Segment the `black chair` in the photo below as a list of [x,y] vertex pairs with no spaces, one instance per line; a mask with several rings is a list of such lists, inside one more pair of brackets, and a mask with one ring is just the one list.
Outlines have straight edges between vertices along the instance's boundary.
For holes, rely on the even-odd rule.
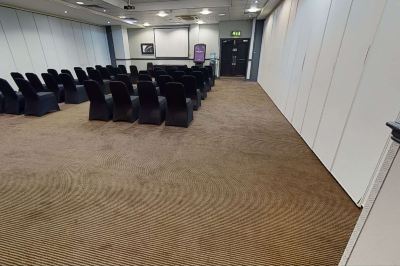
[[[113,121],[123,121],[132,122],[136,121],[139,117],[139,112],[140,108],[139,97],[130,95],[127,87],[124,82],[120,81],[112,81],[110,84],[110,88],[113,99]],[[128,75],[122,75],[127,76]]]
[[89,70],[94,70],[96,68],[90,67],[86,67],[86,71],[89,72]]
[[125,65],[118,65],[118,67],[120,71],[121,75],[122,74],[128,75],[128,73]]
[[155,70],[155,78],[158,83],[158,80],[159,76],[164,75],[168,75],[168,73],[164,70]]
[[137,67],[135,65],[131,65],[130,68],[131,78],[133,83],[136,84],[138,81],[139,75]]
[[157,79],[159,79],[158,83],[160,91],[160,95],[165,97],[166,95],[166,84],[169,82],[173,82],[174,80],[171,76],[167,75],[162,75]]
[[190,68],[194,71],[199,71],[200,69],[200,67],[198,66],[193,66]]
[[211,78],[211,86],[215,86],[215,76],[213,67],[210,65],[204,67],[208,70],[209,75]]
[[[124,83],[128,90],[128,93],[132,96],[137,96],[138,94],[137,88],[134,88],[132,83],[128,75],[122,74],[120,74],[116,76],[117,81],[120,81]],[[111,84],[110,86],[110,91],[111,89]]]
[[158,94],[154,85],[151,81],[142,81],[138,83],[139,100],[140,102],[140,107],[139,124],[155,124],[160,125],[165,120],[166,106],[166,101],[165,97],[156,95]]
[[147,65],[147,70],[150,76],[151,75],[153,78],[154,76],[154,66],[152,62],[148,62]]
[[62,82],[64,87],[65,99],[65,103],[68,104],[78,104],[87,101],[88,99],[85,89],[83,85],[76,85],[76,84],[71,76],[67,74],[63,73],[62,72],[59,76]]
[[82,67],[74,67],[74,71],[78,69],[81,69],[82,71]]
[[150,75],[148,71],[146,70],[140,70],[139,72],[139,76],[142,75]]
[[188,69],[187,65],[181,65],[177,67],[178,69],[178,71],[183,71],[184,72]]
[[209,72],[206,68],[202,67],[204,68],[200,68],[200,70],[203,74],[205,84],[206,88],[207,91],[211,91],[211,78],[209,74]]
[[103,80],[112,80],[113,78],[110,72],[107,68],[103,67],[99,69],[101,76]]
[[185,71],[185,75],[192,75],[193,71],[191,68],[187,68]]
[[4,100],[5,98],[1,92],[0,90],[0,113],[4,113]]
[[190,75],[185,75],[181,78],[180,82],[184,85],[186,96],[186,97],[191,99],[193,104],[193,108],[194,110],[198,110],[200,108],[201,104],[201,93],[199,89],[197,89],[196,83],[196,79],[194,76]]
[[207,99],[207,89],[205,85],[203,73],[200,71],[193,71],[192,74],[196,79],[196,88],[200,90],[201,94],[201,98],[203,101],[206,97]]
[[103,67],[100,65],[95,65],[95,69],[101,71],[99,70]]
[[166,70],[168,74],[169,75],[173,77],[174,72],[179,70],[178,69],[178,68],[174,66],[168,66],[166,69]]
[[89,120],[95,120],[108,121],[112,119],[113,113],[113,99],[111,95],[104,95],[104,94],[100,86],[96,81],[92,80],[88,80],[84,82],[84,86],[90,102],[89,116]]
[[146,74],[139,74],[139,82],[142,81],[152,81],[152,79],[150,75]]
[[23,113],[25,104],[24,97],[21,92],[16,92],[5,79],[0,79],[0,91],[2,94],[4,99],[3,100],[3,109],[4,113],[11,114],[16,114],[18,115]]
[[185,75],[185,72],[183,71],[176,71],[174,72],[172,77],[174,78],[175,82],[180,82],[178,81],[182,78],[181,77]]
[[167,88],[166,93],[167,104],[166,121],[166,126],[173,126],[188,127],[193,119],[193,104],[190,98],[186,98],[185,88],[182,83],[176,82],[170,82],[166,84]]
[[74,70],[75,70],[76,75],[78,79],[79,84],[84,84],[84,81],[89,80],[89,78],[85,71],[83,69],[79,68],[75,68]]
[[63,69],[62,68],[61,73],[70,75],[73,79],[73,81],[77,84],[79,84],[79,80],[74,78],[74,77],[71,71],[67,69]]
[[28,80],[35,90],[39,92],[47,92],[49,91],[43,83],[42,85],[42,83],[37,75],[33,73],[27,73],[25,74]]
[[56,98],[59,103],[64,102],[65,98],[64,88],[63,85],[57,84],[57,82],[56,80],[51,74],[47,73],[42,73],[42,77],[45,82],[47,89],[55,94]]
[[24,96],[25,100],[25,115],[42,116],[50,112],[56,111],[60,110],[57,99],[53,92],[37,92],[35,88],[25,79],[16,79],[16,82],[21,91]]
[[90,79],[96,81],[100,86],[103,92],[103,94],[108,94],[110,93],[109,86],[110,80],[103,80],[102,76],[101,75],[99,70],[93,69],[92,70],[88,70],[88,74]]
[[25,78],[21,73],[17,72],[11,72],[11,75],[15,83],[16,81],[16,79],[25,79]]
[[62,84],[61,80],[60,80],[58,75],[60,74],[56,71],[58,70],[52,69],[47,69],[47,73],[51,74],[56,80],[57,82],[57,84]]

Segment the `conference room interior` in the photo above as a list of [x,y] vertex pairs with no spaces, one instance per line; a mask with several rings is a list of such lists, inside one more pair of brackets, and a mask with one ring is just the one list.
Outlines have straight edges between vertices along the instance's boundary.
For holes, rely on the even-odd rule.
[[375,265],[400,265],[400,256],[398,252],[400,211],[397,205],[400,198],[400,74],[400,1],[395,0],[20,0],[0,0],[0,265]]

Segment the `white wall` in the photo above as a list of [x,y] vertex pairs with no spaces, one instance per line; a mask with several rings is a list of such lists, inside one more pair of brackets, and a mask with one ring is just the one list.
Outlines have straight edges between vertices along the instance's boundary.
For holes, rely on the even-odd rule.
[[[129,43],[127,29],[125,26],[112,26],[111,28],[115,54],[115,58],[131,58],[129,46]],[[124,61],[126,62],[120,62],[120,64],[124,64],[129,67],[128,61]]]
[[400,97],[400,76],[397,71],[400,67],[400,17],[395,15],[400,13],[400,2],[396,0],[285,0],[266,21],[263,40],[258,81],[277,106],[355,202],[361,204],[370,183],[375,177],[376,169],[384,152],[390,131],[383,126],[386,121],[395,120],[400,112],[398,101]]
[[[193,61],[194,45],[198,43],[205,43],[207,46],[207,53],[206,58],[209,58],[211,53],[216,53],[216,57],[219,58],[219,24],[214,24],[200,25],[194,24],[196,25],[190,25],[189,32],[189,60],[160,60],[155,58],[155,55],[142,55],[141,50],[141,43],[151,43],[155,44],[153,28],[149,27],[144,29],[128,29],[128,37],[131,57],[136,59],[147,59],[145,60],[135,60],[129,61],[129,64],[133,64],[137,66],[139,70],[142,69],[146,69],[147,62],[152,62],[155,64],[185,64],[189,66],[193,65]],[[123,61],[116,61],[119,63]]]
[[76,66],[86,67],[98,64],[105,65],[110,64],[110,58],[105,28],[33,13],[2,7],[0,7],[0,77],[8,80],[12,86],[17,89],[9,73],[16,71],[23,74],[27,72],[33,72],[39,75],[49,68],[53,68],[59,70],[66,68],[72,70]]
[[223,21],[219,23],[219,32],[220,38],[232,38],[231,34],[233,30],[234,31],[241,31],[241,35],[240,38],[251,38],[252,32],[252,20],[236,20],[234,21]]

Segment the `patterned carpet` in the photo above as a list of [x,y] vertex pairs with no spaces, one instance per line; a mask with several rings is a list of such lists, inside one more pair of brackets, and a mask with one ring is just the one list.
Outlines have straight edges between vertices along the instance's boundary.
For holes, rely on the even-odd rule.
[[218,80],[216,86],[194,117],[194,121],[188,129],[171,127],[107,122],[91,122],[87,120],[88,104],[61,106],[62,111],[39,118],[5,115],[0,115],[0,265],[231,265],[336,265],[339,260],[358,216],[359,211],[257,84],[234,79]]

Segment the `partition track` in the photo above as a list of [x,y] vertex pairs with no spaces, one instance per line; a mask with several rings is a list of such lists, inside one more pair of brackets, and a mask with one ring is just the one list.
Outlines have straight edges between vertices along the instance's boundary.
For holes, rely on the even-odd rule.
[[5,115],[0,115],[0,265],[231,265],[334,265],[338,263],[360,212],[257,84],[235,79],[221,79],[194,117],[194,122],[188,129],[171,127],[107,122],[91,122],[87,120],[88,104],[62,106],[62,111],[39,118]]

